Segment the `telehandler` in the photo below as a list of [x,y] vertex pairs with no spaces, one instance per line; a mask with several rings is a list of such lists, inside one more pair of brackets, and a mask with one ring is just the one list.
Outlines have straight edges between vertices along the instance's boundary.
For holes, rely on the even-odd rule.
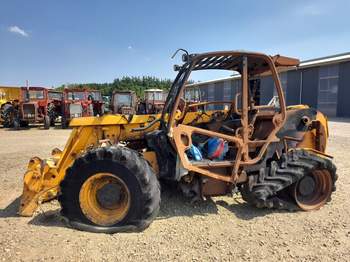
[[[73,129],[64,150],[54,149],[51,158],[44,160],[34,156],[29,162],[28,169],[24,176],[24,185],[19,211],[22,216],[32,216],[39,204],[57,198],[61,206],[61,213],[71,227],[82,230],[109,233],[146,229],[157,215],[160,204],[160,181],[165,180],[175,181],[186,195],[196,199],[240,192],[244,200],[257,207],[307,211],[319,209],[329,201],[334,190],[337,177],[332,157],[325,152],[328,138],[327,118],[320,112],[305,105],[286,106],[277,68],[298,66],[299,60],[278,55],[270,56],[260,53],[237,51],[222,51],[198,54],[185,53],[182,57],[183,64],[173,67],[179,72],[173,83],[161,114],[155,115],[134,115],[131,119],[121,115],[107,115],[100,117],[73,118],[70,125]],[[189,109],[203,105],[225,103],[221,101],[203,102],[188,105],[184,98],[184,89],[192,71],[213,70],[233,70],[241,75],[240,89],[230,103],[228,109],[206,111]],[[268,72],[273,79],[279,102],[265,105],[260,103],[257,83],[256,79]]]

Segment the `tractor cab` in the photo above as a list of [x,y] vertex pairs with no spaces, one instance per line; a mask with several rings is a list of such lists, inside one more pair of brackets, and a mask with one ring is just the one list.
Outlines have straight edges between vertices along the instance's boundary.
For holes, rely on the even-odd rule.
[[21,87],[20,92],[20,99],[17,107],[15,104],[16,111],[15,109],[14,124],[15,128],[22,126],[28,126],[29,123],[34,123],[43,122],[46,129],[49,128],[49,120],[47,112],[47,108],[49,100],[48,99],[48,89],[44,87]]
[[54,126],[57,118],[62,117],[63,105],[63,92],[50,89],[48,91],[48,98],[49,102],[48,107],[48,113],[50,120],[50,125],[53,126]]
[[148,89],[144,91],[144,98],[143,102],[140,103],[140,107],[139,111],[145,111],[139,113],[150,114],[157,114],[161,112],[164,106],[166,100],[167,94],[167,92],[161,89]]
[[104,101],[102,96],[101,91],[95,90],[89,90],[88,93],[88,98],[91,102],[93,106],[93,115],[96,116],[101,116],[103,115],[105,110]]
[[62,124],[62,128],[66,128],[68,125],[70,120],[78,117],[93,116],[94,114],[93,109],[93,105],[91,95],[89,98],[89,92],[85,89],[71,89],[65,88],[63,94],[63,103]]
[[136,113],[137,111],[137,97],[134,91],[127,90],[125,91],[114,91],[112,95],[111,104],[111,109],[114,115],[115,114],[132,115]]

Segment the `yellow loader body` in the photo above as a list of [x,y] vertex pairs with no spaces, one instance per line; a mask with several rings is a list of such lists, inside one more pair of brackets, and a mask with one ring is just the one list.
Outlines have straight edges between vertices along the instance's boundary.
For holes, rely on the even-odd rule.
[[[27,170],[24,176],[24,185],[20,203],[19,214],[23,216],[32,216],[39,204],[56,198],[60,189],[59,186],[65,175],[67,169],[72,165],[76,158],[82,155],[86,150],[106,144],[115,144],[124,141],[135,141],[143,139],[145,134],[160,127],[158,123],[143,131],[133,131],[133,129],[143,127],[154,120],[160,118],[160,114],[157,115],[135,115],[130,119],[124,115],[106,115],[102,117],[85,117],[72,119],[70,125],[73,129],[63,151],[57,149],[53,149],[51,158],[43,160],[38,157],[33,157],[29,162]],[[210,117],[215,111],[206,111],[206,113],[198,112],[191,112],[187,113],[183,121],[184,124],[193,122],[200,123],[204,123],[210,121]],[[156,157],[154,152],[144,152],[144,157],[152,166],[155,171],[157,171],[157,164]]]

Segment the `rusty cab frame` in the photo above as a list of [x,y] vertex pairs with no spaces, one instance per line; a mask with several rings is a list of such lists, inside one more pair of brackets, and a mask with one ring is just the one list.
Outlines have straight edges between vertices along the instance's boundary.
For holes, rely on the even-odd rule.
[[[189,172],[198,173],[214,181],[220,180],[224,184],[234,184],[246,181],[247,177],[244,171],[245,167],[257,164],[262,158],[270,144],[280,140],[276,135],[286,121],[286,109],[284,96],[276,67],[295,66],[299,64],[299,60],[278,55],[274,57],[259,53],[228,51],[230,52],[215,52],[199,54],[184,54],[182,58],[184,64],[180,66],[175,66],[175,70],[179,71],[167,98],[160,122],[162,130],[170,140],[170,144],[175,148],[182,167]],[[232,101],[221,101],[203,102],[181,106],[184,102],[183,96],[186,84],[192,71],[207,70],[213,69],[237,71],[241,76],[241,93],[237,94]],[[207,159],[202,161],[194,161],[188,158],[186,153],[190,148],[194,134],[209,137],[222,138],[236,148],[236,155],[231,159],[212,161]],[[226,127],[230,132],[223,132],[216,128],[209,129],[196,126],[187,125],[186,114],[191,107],[205,106],[209,104],[230,104],[230,110],[222,110],[222,115],[216,115],[214,120],[225,119],[235,114],[236,127]],[[279,101],[281,106],[277,109],[273,106],[255,104],[252,100],[252,95],[249,86],[251,80],[266,72],[270,72],[274,81]],[[157,156],[160,170],[168,170],[163,163],[169,164],[167,160],[162,157],[162,152],[157,152]],[[175,167],[179,167],[178,159]]]

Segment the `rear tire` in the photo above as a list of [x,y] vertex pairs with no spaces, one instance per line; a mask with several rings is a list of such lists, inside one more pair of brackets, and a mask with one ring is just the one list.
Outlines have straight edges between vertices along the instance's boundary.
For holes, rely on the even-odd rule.
[[251,181],[242,185],[240,189],[243,199],[249,203],[259,208],[266,208],[286,209],[291,211],[300,210],[306,211],[319,209],[331,199],[331,195],[336,189],[335,183],[337,179],[336,168],[330,159],[323,157],[303,149],[294,149],[283,155],[279,161],[274,160],[265,168],[260,169],[259,174],[251,177]]
[[62,129],[66,129],[69,125],[69,121],[68,121],[64,118],[62,116],[61,121],[61,127]]
[[9,128],[13,126],[12,114],[13,114],[14,109],[12,104],[6,103],[8,104],[3,105],[1,111],[1,117],[3,120],[3,125],[5,128]]
[[55,123],[56,119],[54,118],[50,118],[50,126],[53,127],[55,126]]
[[50,121],[51,123],[50,118],[48,115],[45,115],[44,118],[44,129],[49,129],[50,127]]
[[[58,198],[62,208],[61,213],[68,221],[71,226],[77,229],[91,232],[112,233],[130,231],[141,231],[148,227],[158,213],[160,202],[160,187],[157,178],[147,162],[135,151],[125,147],[115,146],[110,147],[100,148],[91,150],[81,157],[77,159],[71,167],[67,169],[65,178],[61,183],[61,193]],[[101,193],[105,186],[109,186],[109,194],[105,193]],[[109,196],[112,198],[118,198],[112,205]],[[117,184],[119,185],[119,190],[111,188]],[[106,207],[105,203],[109,203]]]
[[13,122],[13,127],[15,130],[19,130],[21,127],[21,125],[20,120],[16,119],[14,119]]

